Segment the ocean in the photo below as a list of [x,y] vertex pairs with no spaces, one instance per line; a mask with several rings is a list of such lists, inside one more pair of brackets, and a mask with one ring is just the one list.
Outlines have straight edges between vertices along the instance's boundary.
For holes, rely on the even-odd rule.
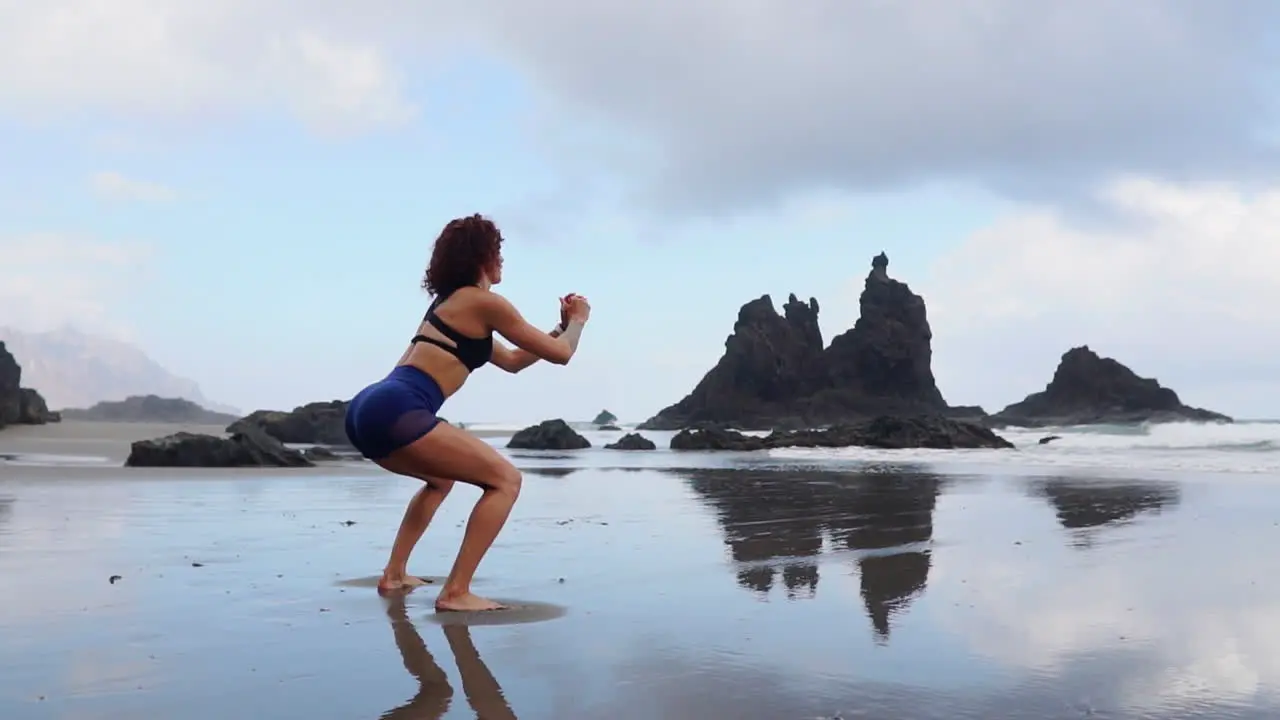
[[[623,434],[578,426],[595,448],[570,452],[501,450],[526,472],[520,499],[476,577],[475,591],[520,607],[509,614],[451,620],[432,611],[435,586],[384,599],[372,590],[407,501],[421,485],[364,463],[328,463],[309,469],[131,469],[119,467],[130,440],[156,433],[157,427],[77,424],[0,433],[0,504],[0,717],[6,720],[260,717],[278,719],[490,720],[1272,720],[1280,716],[1280,578],[1267,559],[1280,538],[1280,422],[1002,430],[1020,449],[959,451],[798,449],[745,453],[610,451],[601,447]],[[443,504],[411,560],[410,571],[438,580],[447,573],[479,490],[459,483]],[[470,424],[500,449],[517,427]],[[664,449],[673,433],[642,432]]]
[[[755,456],[751,463],[839,470],[879,465],[909,464],[939,470],[1032,473],[1055,473],[1065,469],[1087,470],[1095,474],[1171,473],[1188,472],[1265,474],[1280,473],[1280,420],[1254,420],[1225,424],[1183,423],[999,429],[995,432],[1017,445],[1017,450],[883,450],[871,448],[799,448],[771,450]],[[672,431],[636,431],[633,425],[620,425],[621,431],[598,431],[591,423],[569,423],[593,444],[593,449],[573,453],[573,463],[605,467],[717,466],[742,463],[742,455],[715,452],[699,453],[668,450]],[[657,451],[623,453],[601,449],[627,432],[638,432],[657,444]],[[467,428],[500,434],[485,439],[501,449],[520,426],[495,423],[467,423]],[[537,453],[517,453],[530,466],[554,465],[563,459]],[[1060,438],[1042,446],[1038,440],[1054,435]]]

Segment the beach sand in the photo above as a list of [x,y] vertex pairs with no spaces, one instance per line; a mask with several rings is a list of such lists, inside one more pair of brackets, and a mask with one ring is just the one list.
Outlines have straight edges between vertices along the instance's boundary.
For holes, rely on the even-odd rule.
[[[853,718],[910,720],[1264,718],[1280,717],[1279,579],[1259,558],[1280,539],[1280,497],[1267,477],[1193,475],[1102,479],[1085,474],[941,473],[911,462],[832,472],[733,456],[707,468],[612,468],[618,453],[548,454],[562,471],[528,474],[519,504],[480,571],[475,591],[531,606],[533,611],[479,623],[439,622],[432,612],[433,586],[388,602],[371,589],[414,483],[382,473],[340,468],[311,473],[275,470],[142,472],[118,467],[0,467],[0,719],[477,718],[656,720]],[[411,571],[438,578],[447,572],[478,490],[458,485],[414,555]],[[154,429],[114,426],[63,436],[0,432],[0,448],[96,448],[104,454],[126,437],[147,437]],[[647,454],[650,465],[671,455]]]
[[225,436],[224,427],[215,425],[148,423],[125,423],[86,421],[66,421],[44,425],[16,425],[0,430],[0,455],[26,455],[79,459],[89,464],[93,460],[119,465],[128,457],[131,442],[155,438],[182,431],[220,436]]
[[[122,465],[129,454],[131,442],[156,438],[179,432],[186,432],[226,437],[225,427],[220,425],[106,422],[73,420],[43,425],[14,425],[0,430],[0,456],[33,456],[49,464]],[[472,434],[482,438],[508,438],[511,433],[480,430]]]

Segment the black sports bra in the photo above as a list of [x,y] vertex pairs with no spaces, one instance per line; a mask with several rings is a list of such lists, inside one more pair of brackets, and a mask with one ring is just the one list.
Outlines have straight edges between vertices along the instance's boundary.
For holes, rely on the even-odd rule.
[[438,305],[449,296],[442,296],[435,299],[426,312],[423,319],[456,344],[451,345],[438,339],[419,334],[412,337],[411,344],[423,342],[437,346],[459,359],[468,370],[473,371],[486,364],[491,358],[493,350],[493,340],[492,333],[482,338],[476,338],[463,335],[439,318],[435,311]]

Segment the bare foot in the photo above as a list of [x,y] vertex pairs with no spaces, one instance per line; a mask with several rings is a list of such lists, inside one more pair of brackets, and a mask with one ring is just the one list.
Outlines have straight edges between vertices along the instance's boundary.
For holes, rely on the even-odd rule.
[[429,581],[419,577],[408,575],[401,575],[397,576],[384,574],[378,583],[377,588],[379,593],[383,593],[403,591],[409,591],[415,588],[429,583]]
[[436,612],[459,612],[488,611],[506,609],[506,606],[491,600],[480,597],[472,593],[452,594],[442,592],[435,602]]

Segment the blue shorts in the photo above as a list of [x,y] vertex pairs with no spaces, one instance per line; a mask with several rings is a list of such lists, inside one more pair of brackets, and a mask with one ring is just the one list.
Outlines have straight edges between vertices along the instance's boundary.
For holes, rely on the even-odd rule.
[[442,389],[432,377],[416,367],[405,365],[396,367],[383,379],[364,388],[349,403],[345,418],[346,433],[353,446],[365,457],[371,460],[379,460],[425,436],[441,421],[436,415],[445,399]]

